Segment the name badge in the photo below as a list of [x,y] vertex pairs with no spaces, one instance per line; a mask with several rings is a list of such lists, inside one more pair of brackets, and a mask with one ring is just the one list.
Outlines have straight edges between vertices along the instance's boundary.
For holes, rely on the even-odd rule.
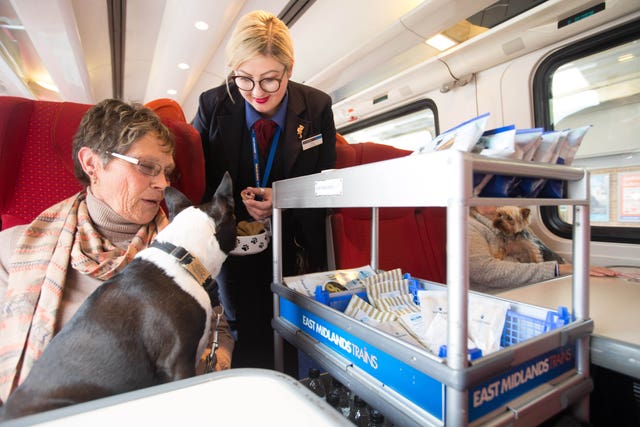
[[317,135],[306,139],[301,142],[303,151],[304,150],[306,150],[322,144],[323,142],[322,137],[322,133]]

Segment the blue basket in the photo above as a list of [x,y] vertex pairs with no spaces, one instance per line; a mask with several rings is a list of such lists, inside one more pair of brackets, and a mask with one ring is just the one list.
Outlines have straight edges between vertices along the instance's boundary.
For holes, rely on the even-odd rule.
[[548,311],[545,319],[540,319],[518,313],[512,310],[507,310],[506,318],[500,345],[504,347],[510,346],[565,325],[570,322],[570,315],[567,307],[560,306],[557,312]]
[[[548,311],[544,320],[520,313],[510,309],[506,313],[505,322],[500,343],[501,347],[507,347],[518,343],[565,325],[571,321],[568,307],[560,306],[556,312]],[[356,295],[368,302],[366,290],[362,288],[340,292],[331,292],[324,290],[320,285],[315,288],[315,300],[339,311],[344,312],[352,296]],[[408,280],[409,291],[414,295],[414,303],[419,304],[417,293],[421,288],[419,280],[412,278],[409,273],[404,273],[403,278]],[[482,356],[478,349],[469,349],[470,361]],[[446,346],[441,346],[441,357],[446,357]]]
[[322,289],[321,284],[315,287],[315,300],[323,304],[342,312],[345,310],[352,296],[356,295],[364,300],[368,302],[365,288],[360,288],[348,291],[336,292],[332,292]]
[[[479,348],[469,348],[467,351],[469,361],[472,361],[482,357],[482,350]],[[445,358],[447,357],[447,345],[441,345],[439,349],[438,357]]]

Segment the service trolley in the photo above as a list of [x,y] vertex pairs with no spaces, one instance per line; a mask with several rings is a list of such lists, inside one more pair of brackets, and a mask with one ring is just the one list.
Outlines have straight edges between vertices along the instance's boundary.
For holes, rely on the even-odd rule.
[[[282,338],[287,340],[317,361],[320,365],[398,425],[535,425],[572,405],[580,419],[588,419],[588,395],[593,386],[589,374],[589,337],[594,327],[588,311],[589,175],[587,170],[571,167],[492,159],[454,150],[405,157],[341,169],[275,182],[273,193],[273,254],[274,330],[276,368],[282,370]],[[377,269],[378,238],[377,231],[378,207],[443,206],[447,208],[447,277],[448,307],[447,358],[440,358],[350,318],[338,311],[285,287],[282,274],[282,209],[299,208],[372,207],[372,268]],[[467,358],[467,334],[469,280],[466,232],[470,205],[557,205],[573,205],[574,220],[572,304],[570,323],[471,362]],[[473,172],[563,180],[567,183],[566,199],[480,198],[473,195]]]

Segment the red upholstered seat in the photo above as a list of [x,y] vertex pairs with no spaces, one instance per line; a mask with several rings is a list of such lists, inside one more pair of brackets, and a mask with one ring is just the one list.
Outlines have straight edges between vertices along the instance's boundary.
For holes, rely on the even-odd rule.
[[[386,270],[401,268],[403,272],[408,272],[417,277],[424,277],[426,272],[423,265],[422,252],[422,244],[419,238],[419,231],[415,218],[415,208],[380,208],[379,213],[379,268]],[[332,226],[334,230],[334,247],[337,268],[350,268],[370,264],[371,224],[371,208],[351,208],[341,210],[335,213],[332,219]],[[335,232],[339,232],[341,236],[337,237]]]
[[176,148],[174,157],[179,178],[171,184],[195,203],[200,203],[205,190],[205,170],[203,149],[200,136],[196,129],[186,121],[183,110],[177,102],[168,98],[159,98],[144,105],[153,110],[159,115],[163,122],[172,132],[175,138]]
[[[423,208],[403,207],[401,208],[379,208],[379,248],[378,267],[384,270],[399,268],[413,276],[446,284],[446,208]],[[333,210],[330,220],[333,247],[335,258],[335,268],[339,269],[359,267],[370,263],[371,229],[371,208],[342,208]],[[410,154],[410,151],[403,150],[387,145],[368,142],[355,144],[336,144],[337,157],[336,168],[342,168],[396,158]]]
[[48,207],[80,190],[81,186],[73,174],[73,163],[71,157],[71,142],[83,114],[89,109],[91,105],[63,102],[34,101],[16,97],[0,97],[0,132],[2,139],[0,146],[0,168],[1,172],[0,197],[0,210],[3,229],[16,225],[30,222],[35,216]]
[[[92,105],[66,102],[37,101],[16,97],[0,97],[0,225],[2,229],[32,221],[35,216],[50,206],[79,191],[82,187],[73,174],[72,141],[83,115]],[[184,193],[193,201],[199,203],[204,191],[204,161],[199,133],[190,125],[173,117],[160,117],[173,132],[176,140],[176,163],[180,179],[173,185]]]
[[416,210],[415,214],[421,240],[423,246],[424,276],[415,276],[441,283],[446,283],[446,231],[447,227],[446,212],[446,208],[442,207],[424,207]]

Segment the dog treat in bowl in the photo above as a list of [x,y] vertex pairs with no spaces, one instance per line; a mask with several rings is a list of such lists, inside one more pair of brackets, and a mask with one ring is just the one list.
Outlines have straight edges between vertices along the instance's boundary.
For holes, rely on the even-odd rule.
[[237,243],[235,248],[229,254],[239,256],[255,254],[261,252],[268,247],[270,239],[270,235],[265,224],[260,221],[240,221],[237,225]]
[[240,221],[237,225],[237,236],[248,236],[255,235],[259,234],[265,230],[264,222],[256,221]]

